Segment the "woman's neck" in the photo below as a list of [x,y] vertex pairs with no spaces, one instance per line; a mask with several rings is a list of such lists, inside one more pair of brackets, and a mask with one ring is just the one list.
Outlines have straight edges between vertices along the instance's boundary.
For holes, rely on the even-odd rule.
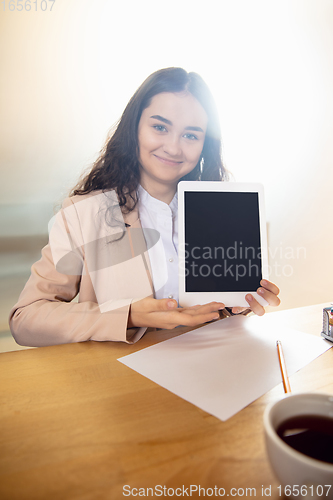
[[169,205],[174,197],[175,194],[177,190],[177,185],[172,187],[168,185],[163,185],[159,184],[157,185],[153,183],[145,182],[141,179],[141,186],[153,197]]

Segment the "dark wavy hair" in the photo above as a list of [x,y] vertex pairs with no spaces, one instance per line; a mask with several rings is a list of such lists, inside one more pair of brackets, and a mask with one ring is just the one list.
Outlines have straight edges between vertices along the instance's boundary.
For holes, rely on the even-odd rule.
[[219,120],[214,100],[208,87],[202,78],[196,73],[192,72],[188,73],[182,68],[171,67],[159,70],[150,75],[140,86],[129,101],[113,134],[108,140],[99,157],[93,165],[89,173],[84,176],[72,191],[70,195],[84,195],[96,190],[115,190],[119,199],[119,205],[130,212],[136,205],[136,192],[140,181],[138,131],[138,126],[143,110],[149,106],[153,97],[158,94],[166,92],[176,93],[183,92],[188,92],[196,98],[207,113],[208,119],[207,129],[202,153],[198,163],[193,170],[180,180],[227,180],[227,174],[221,160],[221,134]]

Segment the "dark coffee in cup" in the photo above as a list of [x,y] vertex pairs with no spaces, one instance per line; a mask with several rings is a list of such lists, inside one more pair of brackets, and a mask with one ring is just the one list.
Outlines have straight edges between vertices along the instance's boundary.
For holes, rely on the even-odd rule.
[[333,418],[319,415],[299,415],[288,419],[282,422],[277,429],[277,433],[284,442],[296,450],[312,458],[328,463],[333,464]]

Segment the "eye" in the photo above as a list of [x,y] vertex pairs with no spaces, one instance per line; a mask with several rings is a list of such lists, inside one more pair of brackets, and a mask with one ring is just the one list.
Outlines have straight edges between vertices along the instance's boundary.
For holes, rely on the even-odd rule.
[[197,136],[193,134],[188,133],[184,135],[184,137],[190,140],[198,140],[198,137]]
[[156,124],[154,126],[153,124],[153,128],[157,131],[159,132],[163,132],[167,131],[166,127],[164,125]]

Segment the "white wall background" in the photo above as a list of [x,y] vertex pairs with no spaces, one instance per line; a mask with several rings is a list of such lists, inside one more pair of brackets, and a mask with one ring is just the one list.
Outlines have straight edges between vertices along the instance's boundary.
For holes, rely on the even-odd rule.
[[161,3],[154,0],[58,0],[48,3],[47,11],[41,12],[41,0],[30,12],[8,11],[8,0],[0,5],[0,102],[1,114],[0,137],[0,214],[2,218],[0,229],[3,235],[43,233],[54,204],[58,203],[75,183],[82,170],[90,165],[103,145],[108,131],[117,120],[129,98],[146,76],[161,67],[178,66],[200,73],[211,87],[218,105],[222,124],[225,163],[237,181],[259,181],[265,185],[270,250],[271,278],[281,287],[282,309],[333,300],[333,233],[331,220],[333,215],[333,2],[329,0],[176,0]]

